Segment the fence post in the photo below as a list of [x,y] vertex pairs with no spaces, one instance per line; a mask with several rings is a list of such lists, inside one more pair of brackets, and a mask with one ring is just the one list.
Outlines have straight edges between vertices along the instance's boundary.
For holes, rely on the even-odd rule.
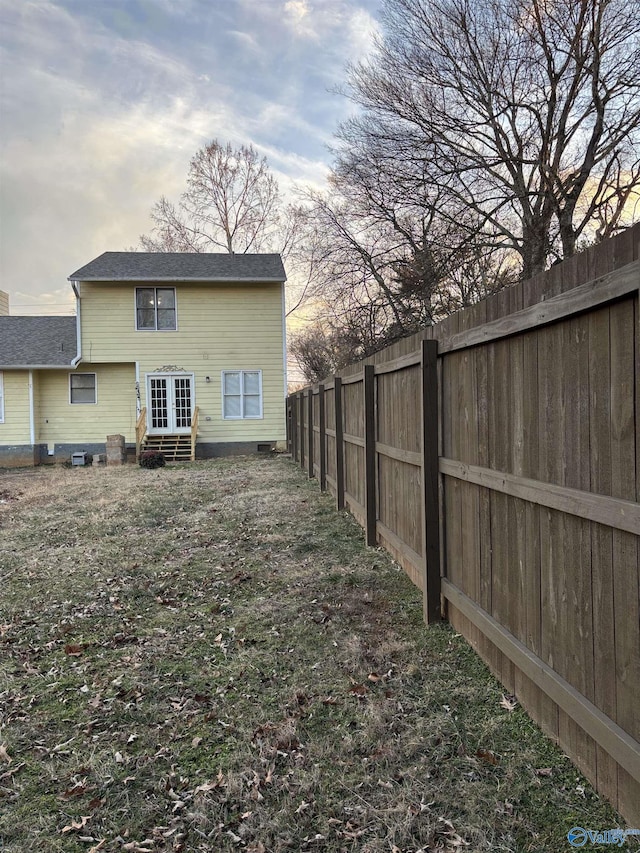
[[343,421],[342,408],[342,381],[340,376],[334,376],[334,399],[335,421],[335,447],[336,495],[336,506],[337,510],[343,510],[345,505],[344,458]]
[[376,470],[375,425],[376,421],[375,404],[375,365],[364,365],[364,389],[365,465],[365,499],[366,521],[366,544],[370,546],[377,546],[377,536],[376,523],[377,519],[376,502]]
[[439,475],[438,454],[438,421],[437,340],[423,340],[421,352],[422,390],[421,412],[422,428],[422,467],[423,537],[424,570],[423,581],[423,611],[424,619],[427,624],[440,620],[442,616],[441,603],[438,479]]
[[304,391],[302,390],[297,393],[300,420],[299,427],[300,425],[299,442],[299,463],[301,468],[304,468],[304,395]]
[[319,417],[319,479],[321,491],[326,491],[326,434],[325,411],[325,388],[324,384],[319,384],[319,391],[318,405]]
[[290,395],[291,419],[291,452],[293,461],[297,460],[297,447],[298,431],[297,408],[297,399],[296,395]]
[[314,440],[313,407],[313,388],[311,385],[308,390],[308,458],[307,463],[308,475],[309,479],[314,477]]

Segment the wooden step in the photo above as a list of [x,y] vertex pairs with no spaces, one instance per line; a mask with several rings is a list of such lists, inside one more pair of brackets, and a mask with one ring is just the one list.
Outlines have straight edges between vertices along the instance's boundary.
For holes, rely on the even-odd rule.
[[191,439],[190,435],[179,434],[177,435],[146,435],[142,445],[141,451],[152,451],[161,452],[167,461],[191,461]]

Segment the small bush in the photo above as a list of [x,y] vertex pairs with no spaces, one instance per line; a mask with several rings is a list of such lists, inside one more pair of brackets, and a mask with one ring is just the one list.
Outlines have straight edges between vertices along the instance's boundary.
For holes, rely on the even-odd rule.
[[149,450],[141,453],[139,463],[141,467],[151,469],[163,467],[167,464],[164,456],[161,452]]

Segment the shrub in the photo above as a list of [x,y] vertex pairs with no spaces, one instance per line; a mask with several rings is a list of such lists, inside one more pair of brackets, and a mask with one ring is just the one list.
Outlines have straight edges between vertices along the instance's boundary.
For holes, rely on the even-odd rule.
[[163,454],[158,451],[149,450],[141,453],[139,462],[140,466],[144,468],[153,469],[165,466],[166,462]]

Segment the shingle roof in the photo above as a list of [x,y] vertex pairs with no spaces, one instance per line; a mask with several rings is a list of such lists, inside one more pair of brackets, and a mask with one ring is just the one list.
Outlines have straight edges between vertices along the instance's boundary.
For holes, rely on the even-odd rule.
[[0,316],[0,367],[68,367],[77,354],[76,318],[72,316]]
[[68,277],[69,281],[184,281],[285,282],[286,276],[280,255],[276,254],[181,253],[105,252],[99,257],[77,270]]

